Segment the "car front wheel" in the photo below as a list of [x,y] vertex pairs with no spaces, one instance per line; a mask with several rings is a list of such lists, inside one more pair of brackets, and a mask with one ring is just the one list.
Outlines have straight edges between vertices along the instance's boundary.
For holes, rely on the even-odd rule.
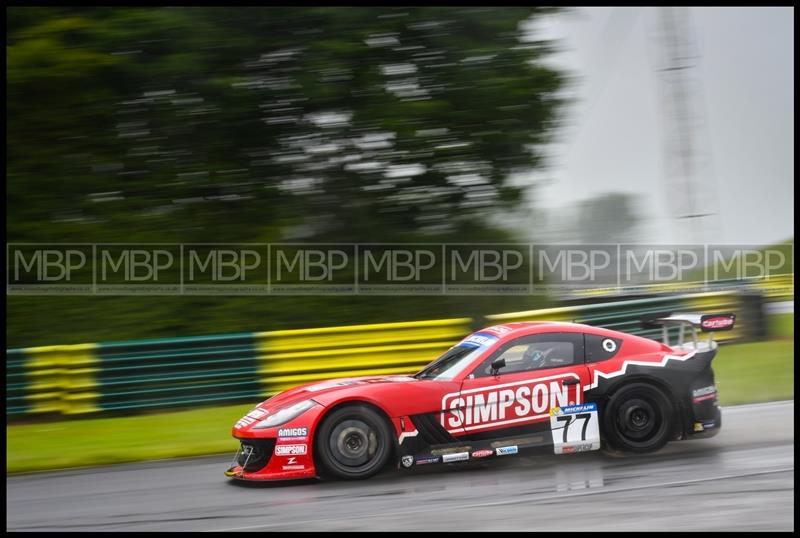
[[393,438],[386,420],[374,409],[365,405],[349,405],[335,410],[323,419],[316,436],[316,448],[321,474],[345,479],[360,479],[367,478],[377,473],[388,461],[391,456]]

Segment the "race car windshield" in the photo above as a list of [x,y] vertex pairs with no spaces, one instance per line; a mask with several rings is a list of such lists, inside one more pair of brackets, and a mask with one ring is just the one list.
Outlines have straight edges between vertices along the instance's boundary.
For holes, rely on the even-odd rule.
[[483,349],[474,345],[459,344],[450,349],[426,367],[421,371],[413,376],[418,379],[440,379],[447,380],[451,379],[468,366]]

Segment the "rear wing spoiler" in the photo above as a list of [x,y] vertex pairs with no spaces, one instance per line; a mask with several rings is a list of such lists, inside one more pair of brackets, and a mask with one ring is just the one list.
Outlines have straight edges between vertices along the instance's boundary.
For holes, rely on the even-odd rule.
[[682,347],[687,344],[686,339],[686,328],[690,330],[694,348],[699,348],[698,341],[698,330],[708,333],[707,345],[708,349],[713,348],[714,344],[711,333],[721,331],[733,330],[736,317],[734,313],[716,314],[684,313],[662,313],[642,317],[642,324],[644,328],[662,327],[662,342],[669,347],[669,327],[679,326],[677,347]]

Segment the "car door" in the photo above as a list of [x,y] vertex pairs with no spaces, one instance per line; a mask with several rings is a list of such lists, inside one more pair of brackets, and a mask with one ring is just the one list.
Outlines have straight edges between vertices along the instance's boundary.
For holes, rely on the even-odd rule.
[[[482,439],[530,433],[549,428],[550,412],[552,408],[582,403],[583,394],[582,387],[589,383],[589,372],[584,362],[584,343],[582,334],[553,332],[519,337],[504,344],[488,356],[463,380],[458,399],[459,417],[464,436],[468,438]],[[505,366],[495,372],[491,366],[494,361],[501,358],[505,360]]]

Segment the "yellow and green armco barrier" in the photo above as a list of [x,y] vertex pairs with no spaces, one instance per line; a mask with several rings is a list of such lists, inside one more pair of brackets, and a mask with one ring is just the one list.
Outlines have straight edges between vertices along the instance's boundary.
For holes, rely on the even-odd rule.
[[7,416],[11,419],[30,416],[103,414],[121,411],[145,411],[192,406],[257,401],[294,386],[323,379],[364,375],[414,373],[469,333],[481,327],[501,323],[536,320],[572,321],[660,339],[660,329],[642,329],[642,315],[666,312],[734,312],[737,316],[737,328],[729,333],[720,333],[717,340],[758,339],[765,336],[761,297],[726,291],[594,302],[547,309],[488,315],[481,319],[460,318],[247,333],[7,349]]

